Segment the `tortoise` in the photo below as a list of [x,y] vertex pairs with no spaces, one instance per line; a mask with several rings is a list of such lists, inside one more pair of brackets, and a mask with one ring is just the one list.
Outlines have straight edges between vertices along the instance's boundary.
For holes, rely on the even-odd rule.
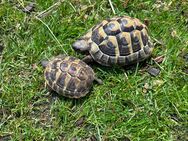
[[67,56],[59,55],[55,57],[54,57],[48,61],[42,61],[42,66],[45,67],[44,76],[45,80],[45,84],[48,89],[56,92],[59,94],[69,98],[77,98],[84,97],[89,91],[91,87],[94,80],[95,80],[99,83],[102,84],[102,80],[98,79],[95,75],[93,69],[80,59],[71,56]]
[[120,17],[115,17],[110,19],[104,20],[95,26],[90,29],[85,35],[81,37],[75,42],[74,42],[72,46],[75,51],[79,51],[88,55],[82,60],[87,63],[93,61],[95,61],[104,66],[112,66],[114,65],[125,66],[129,65],[143,61],[148,58],[151,54],[153,50],[153,44],[148,33],[148,29],[146,25],[142,23],[139,19],[130,17],[128,16],[124,16]]

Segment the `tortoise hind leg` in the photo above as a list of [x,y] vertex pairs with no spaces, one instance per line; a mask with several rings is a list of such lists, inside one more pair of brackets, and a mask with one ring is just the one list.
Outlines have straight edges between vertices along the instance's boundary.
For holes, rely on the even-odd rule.
[[94,61],[91,55],[89,55],[85,56],[82,60],[83,61],[86,63],[89,63],[94,62]]

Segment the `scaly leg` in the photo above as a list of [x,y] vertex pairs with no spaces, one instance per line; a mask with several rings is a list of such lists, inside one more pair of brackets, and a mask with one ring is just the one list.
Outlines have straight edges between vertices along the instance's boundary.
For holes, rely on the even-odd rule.
[[94,79],[98,84],[102,85],[103,83],[104,82],[100,79],[96,77],[94,77]]
[[81,60],[84,61],[85,63],[89,63],[94,61],[91,55],[88,55],[86,56]]

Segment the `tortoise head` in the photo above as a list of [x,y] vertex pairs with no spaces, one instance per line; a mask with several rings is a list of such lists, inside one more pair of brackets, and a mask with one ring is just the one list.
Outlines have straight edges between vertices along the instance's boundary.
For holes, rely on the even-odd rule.
[[41,64],[44,68],[46,68],[49,62],[50,61],[44,60],[43,61],[42,59]]
[[75,51],[78,51],[83,53],[87,53],[89,50],[89,45],[87,41],[88,40],[82,39],[77,40],[76,42],[74,42],[72,46]]

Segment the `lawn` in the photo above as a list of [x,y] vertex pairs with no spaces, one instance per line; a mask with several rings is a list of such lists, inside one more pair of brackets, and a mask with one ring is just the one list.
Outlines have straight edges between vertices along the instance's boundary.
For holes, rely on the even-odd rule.
[[[146,0],[112,0],[113,9],[108,0],[66,0],[61,3],[53,0],[36,0],[34,10],[25,14],[22,9],[29,4],[29,1],[21,0],[0,0],[0,42],[4,44],[3,56],[0,66],[0,129],[0,140],[4,141],[9,140],[78,140],[121,141],[184,141],[188,141],[188,2],[185,0],[170,0],[162,1],[158,0],[154,1]],[[154,51],[151,58],[145,62],[129,68],[117,67],[109,68],[94,64],[92,66],[98,77],[104,80],[103,85],[94,84],[90,93],[85,97],[81,99],[75,100],[62,97],[45,89],[44,84],[43,70],[40,61],[61,54],[68,54],[83,59],[83,55],[76,52],[71,48],[72,43],[85,34],[87,30],[102,20],[111,17],[124,15],[139,18],[141,21],[149,23],[149,31],[155,45]],[[147,66],[154,67],[160,70],[160,74],[154,77],[147,72]],[[159,63],[153,60],[159,56],[163,56],[163,61]]]

